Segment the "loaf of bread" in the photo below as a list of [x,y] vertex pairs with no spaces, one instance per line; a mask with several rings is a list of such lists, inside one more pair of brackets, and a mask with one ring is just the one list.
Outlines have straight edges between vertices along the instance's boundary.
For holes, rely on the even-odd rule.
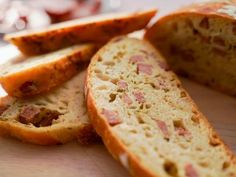
[[176,76],[170,69],[159,53],[147,42],[136,39],[124,37],[117,37],[97,52],[97,54],[93,57],[89,66],[86,78],[86,88],[88,112],[94,127],[103,140],[110,153],[124,165],[130,172],[135,177],[228,177],[236,176],[236,159],[234,155],[222,141],[207,120],[198,109],[188,94],[182,87],[180,82]]
[[89,61],[97,49],[97,47],[93,44],[80,44],[82,45],[77,45],[46,54],[34,57],[26,57],[20,56],[11,60],[4,65],[0,65],[0,82],[8,94],[12,96],[18,97],[22,97],[35,95],[49,90],[54,87],[59,85],[68,80],[78,72],[83,64]]
[[45,94],[30,98],[18,99],[8,96],[0,99],[0,135],[14,137],[26,142],[43,145],[59,144],[67,142],[77,138],[81,143],[86,144],[96,139],[96,135],[88,118],[86,106],[84,99],[84,93],[83,91],[85,75],[85,70],[83,70],[69,81],[63,84],[59,87]]
[[29,30],[24,31],[6,35],[5,40],[9,41],[18,47],[24,54],[31,55],[46,53],[52,51],[74,44],[91,41],[96,42],[103,42],[117,35],[125,34],[144,28],[150,20],[155,14],[157,10],[148,10],[140,12],[132,13],[120,13],[100,15],[61,23],[53,25],[45,29],[29,31]]
[[183,8],[158,20],[151,28],[146,31],[145,38],[148,39],[161,52],[168,61],[172,68],[178,73],[182,75],[193,79],[199,82],[212,87],[216,89],[232,95],[236,95],[236,69],[235,71],[236,63],[236,14],[236,1],[226,0],[219,1],[213,1],[196,4]]

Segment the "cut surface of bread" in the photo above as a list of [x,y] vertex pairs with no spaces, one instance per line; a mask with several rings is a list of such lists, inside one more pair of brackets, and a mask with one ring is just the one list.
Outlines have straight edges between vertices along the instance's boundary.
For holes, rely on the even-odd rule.
[[18,99],[8,96],[0,99],[0,134],[6,136],[11,136],[26,142],[43,145],[59,144],[67,142],[77,138],[81,143],[86,144],[96,138],[96,135],[87,116],[86,104],[84,100],[84,93],[83,91],[85,75],[85,69],[72,78],[72,79],[46,94],[30,98]]
[[145,38],[149,40],[154,46],[158,48],[168,61],[172,68],[178,73],[191,78],[197,81],[232,95],[236,95],[236,47],[236,16],[234,12],[236,11],[236,5],[235,1],[216,1],[196,4],[182,9],[172,14],[166,16],[157,21],[145,34]]
[[69,45],[84,42],[103,42],[108,40],[112,37],[123,34],[126,34],[144,28],[155,14],[157,10],[149,10],[145,11],[132,13],[117,13],[101,15],[74,20],[53,25],[47,28],[39,30],[29,31],[25,31],[7,35],[5,37],[6,40],[12,43],[18,47],[23,53],[29,55],[33,55],[41,53],[45,53],[59,49]]
[[176,76],[170,69],[159,53],[147,42],[136,39],[122,37],[114,39],[101,49],[98,52],[92,59],[87,72],[86,87],[88,113],[94,127],[103,140],[110,153],[126,167],[133,176],[140,177],[211,177],[228,177],[236,175],[236,159],[233,154],[217,135],[207,120],[198,109],[188,94],[182,87],[180,82]]
[[89,61],[97,49],[96,45],[92,44],[80,44],[82,45],[77,45],[46,54],[38,56],[32,57],[26,57],[20,56],[11,60],[7,63],[0,66],[0,82],[8,94],[12,96],[18,97],[22,97],[35,95],[49,90],[54,87],[59,85],[68,80],[77,73],[81,69],[81,65],[84,65],[84,63]]

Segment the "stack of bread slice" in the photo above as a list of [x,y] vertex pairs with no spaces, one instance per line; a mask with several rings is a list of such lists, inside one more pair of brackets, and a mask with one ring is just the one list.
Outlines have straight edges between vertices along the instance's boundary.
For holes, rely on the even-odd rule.
[[98,48],[103,43],[115,35],[126,34],[144,28],[155,14],[156,10],[148,10],[143,12],[115,14],[115,16],[111,14],[83,19],[74,20],[54,25],[38,31],[25,31],[13,34],[6,35],[5,38],[14,44],[19,48],[23,55],[9,61],[5,64],[0,66],[0,82],[9,96],[0,99],[0,134],[2,135],[15,137],[21,140],[37,144],[46,145],[53,144],[64,143],[77,138],[79,142],[84,144],[97,139],[97,136],[88,118],[83,89],[86,68],[91,58]]
[[[0,99],[0,134],[12,136],[28,142],[44,145],[65,143],[73,139],[77,139],[84,144],[97,139],[97,134],[101,137],[105,145],[113,157],[119,161],[134,177],[236,177],[236,158],[233,153],[222,141],[205,117],[199,110],[165,60],[155,48],[145,40],[126,37],[125,34],[144,28],[155,14],[155,9],[126,15],[122,14],[106,17],[99,17],[68,22],[52,26],[47,29],[30,32],[26,31],[8,35],[4,38],[15,44],[25,55],[38,55],[29,57],[11,60],[0,68],[0,81],[9,95]],[[150,42],[156,34],[146,35]]]

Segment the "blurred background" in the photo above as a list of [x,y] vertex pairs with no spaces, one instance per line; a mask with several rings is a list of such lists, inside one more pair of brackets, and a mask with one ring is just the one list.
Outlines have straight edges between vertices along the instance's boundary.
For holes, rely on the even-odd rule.
[[[101,13],[115,12],[122,11],[133,11],[145,9],[150,8],[156,8],[160,9],[159,15],[163,15],[167,13],[171,10],[178,8],[180,6],[194,2],[194,0],[175,0],[177,1],[169,0],[108,0],[0,0],[0,46],[3,46],[5,44],[2,38],[4,34],[26,29],[41,28],[47,26],[51,24],[73,19],[80,18],[87,16],[95,15]],[[166,4],[170,4],[167,7]]]

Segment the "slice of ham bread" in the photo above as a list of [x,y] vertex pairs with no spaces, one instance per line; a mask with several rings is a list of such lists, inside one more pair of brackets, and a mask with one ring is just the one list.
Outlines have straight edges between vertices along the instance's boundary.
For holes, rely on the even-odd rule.
[[89,61],[97,49],[96,45],[92,44],[80,44],[82,45],[77,45],[46,54],[33,57],[27,57],[21,56],[14,58],[5,64],[0,66],[0,82],[7,93],[12,96],[19,97],[23,97],[30,96],[42,93],[47,91],[54,87],[59,85],[68,80],[73,76],[77,74],[81,67],[84,63]]
[[70,45],[79,43],[84,42],[103,42],[108,40],[113,37],[118,35],[125,34],[144,28],[155,14],[157,10],[148,10],[132,13],[116,13],[100,15],[79,19],[74,20],[53,25],[43,29],[37,30],[28,30],[6,35],[4,39],[15,45],[25,54],[29,55],[33,55],[50,52]]
[[236,175],[236,159],[233,154],[217,135],[207,120],[198,109],[188,94],[182,87],[180,82],[157,51],[147,42],[136,39],[124,37],[119,37],[114,39],[101,49],[97,53],[92,59],[88,69],[86,83],[87,104],[89,116],[96,131],[102,138],[106,146],[115,159],[119,160],[129,171],[134,177],[205,177],[209,176],[214,177],[231,177]]
[[18,99],[8,96],[4,97],[0,99],[0,135],[14,137],[23,141],[41,145],[48,145],[65,143],[74,139],[78,139],[83,145],[96,139],[96,135],[88,118],[87,113],[86,104],[84,98],[84,93],[83,91],[85,75],[85,69],[84,69],[69,81],[63,84],[59,87],[46,94],[30,98]]
[[195,80],[199,82],[231,95],[236,95],[236,69],[235,71],[236,63],[236,47],[235,49],[236,41],[236,1],[226,0],[219,1],[213,1],[194,4],[183,8],[158,20],[153,26],[146,31],[145,38],[149,40],[164,56],[175,71],[180,74]]

